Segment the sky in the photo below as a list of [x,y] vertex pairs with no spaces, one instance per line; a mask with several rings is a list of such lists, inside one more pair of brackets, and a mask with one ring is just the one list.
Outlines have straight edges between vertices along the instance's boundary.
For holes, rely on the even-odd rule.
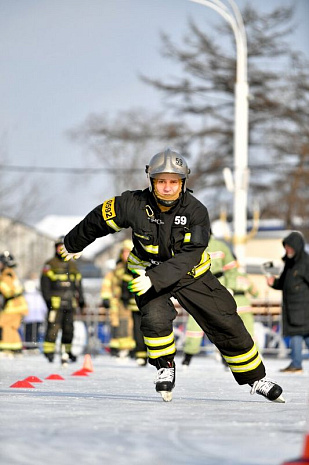
[[[0,359],[0,460],[2,464],[19,465],[103,465],[279,465],[302,456],[304,449],[304,441],[309,433],[309,391],[309,360],[304,361],[304,374],[283,374],[278,371],[289,363],[288,359],[269,357],[264,358],[268,376],[282,385],[286,403],[273,403],[257,395],[251,395],[248,385],[240,386],[235,382],[230,372],[226,371],[221,362],[210,355],[195,357],[187,371],[182,368],[180,355],[176,356],[176,385],[174,389],[172,402],[165,403],[154,390],[155,367],[138,367],[133,360],[124,361],[116,360],[108,355],[91,356],[93,371],[86,376],[75,375],[84,366],[84,356],[80,356],[77,362],[62,369],[58,356],[52,365],[41,355],[25,355],[17,359]],[[11,387],[16,383],[25,381],[29,377],[37,379],[26,388]],[[50,375],[58,375],[63,379],[50,379]]]
[[[39,221],[47,215],[64,215],[83,216],[98,204],[118,192],[109,182],[108,175],[101,172],[86,176],[67,174],[66,169],[97,166],[93,158],[69,138],[68,132],[82,124],[91,113],[115,115],[119,112],[134,108],[160,109],[162,104],[159,94],[140,80],[137,74],[142,73],[150,77],[160,77],[173,74],[175,70],[172,63],[161,57],[159,31],[167,32],[179,44],[187,29],[188,18],[192,18],[200,24],[213,26],[221,21],[221,17],[212,9],[186,0],[0,0],[0,59],[1,63],[0,86],[0,160],[5,156],[5,164],[14,167],[29,167],[26,178],[16,191],[17,202],[26,192],[25,185],[35,181],[41,185],[41,197],[49,200],[30,222]],[[308,30],[309,0],[295,0],[297,7],[297,26],[291,38],[292,44],[297,48],[309,53],[309,34]],[[263,12],[277,6],[290,4],[290,0],[254,0],[254,4]],[[5,175],[16,177],[20,172],[4,171]],[[240,8],[245,4],[245,0],[236,0]],[[51,171],[55,168],[64,169],[64,173]],[[43,167],[47,171],[43,172],[33,170]]]

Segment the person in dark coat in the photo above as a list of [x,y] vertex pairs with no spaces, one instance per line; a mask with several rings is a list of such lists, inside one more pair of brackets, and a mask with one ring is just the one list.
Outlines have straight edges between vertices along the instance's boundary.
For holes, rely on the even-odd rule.
[[287,236],[282,242],[286,252],[283,258],[285,265],[283,271],[279,277],[269,276],[267,280],[268,285],[275,289],[282,290],[282,318],[283,336],[290,336],[291,362],[289,366],[281,370],[283,372],[298,373],[302,372],[302,348],[304,341],[309,349],[309,254],[305,252],[305,241],[303,236],[299,231],[294,231]]

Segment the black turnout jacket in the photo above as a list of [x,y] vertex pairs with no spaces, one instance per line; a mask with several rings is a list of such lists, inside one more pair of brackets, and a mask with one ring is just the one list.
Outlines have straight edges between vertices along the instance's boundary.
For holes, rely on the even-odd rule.
[[152,193],[148,189],[143,190],[127,191],[118,196],[110,199],[95,208],[77,225],[65,236],[64,243],[68,252],[80,252],[97,238],[120,231],[125,228],[131,228],[134,247],[131,252],[128,263],[130,269],[146,269],[153,285],[157,292],[177,283],[179,280],[196,278],[204,274],[210,268],[210,258],[206,251],[209,239],[210,226],[208,212],[205,206],[188,191],[182,194],[177,204],[167,212],[161,212],[157,205]]

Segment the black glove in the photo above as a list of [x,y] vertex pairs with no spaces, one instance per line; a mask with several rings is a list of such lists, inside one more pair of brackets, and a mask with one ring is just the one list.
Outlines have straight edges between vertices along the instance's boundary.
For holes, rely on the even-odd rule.
[[106,308],[107,309],[111,308],[110,307],[110,299],[102,299],[102,307]]
[[5,305],[5,300],[4,296],[0,293],[0,311],[4,309]]

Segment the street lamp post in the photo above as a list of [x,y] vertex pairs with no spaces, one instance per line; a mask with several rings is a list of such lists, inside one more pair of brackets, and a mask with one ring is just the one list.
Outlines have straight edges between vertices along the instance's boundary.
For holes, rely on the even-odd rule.
[[247,80],[247,43],[245,29],[240,11],[234,0],[228,0],[229,7],[220,0],[189,0],[211,8],[219,13],[230,25],[233,31],[236,43],[237,61],[235,92],[235,109],[234,132],[234,183],[233,222],[233,237],[234,251],[241,267],[245,266],[245,243],[247,232],[247,203],[248,181],[248,98],[249,92]]

